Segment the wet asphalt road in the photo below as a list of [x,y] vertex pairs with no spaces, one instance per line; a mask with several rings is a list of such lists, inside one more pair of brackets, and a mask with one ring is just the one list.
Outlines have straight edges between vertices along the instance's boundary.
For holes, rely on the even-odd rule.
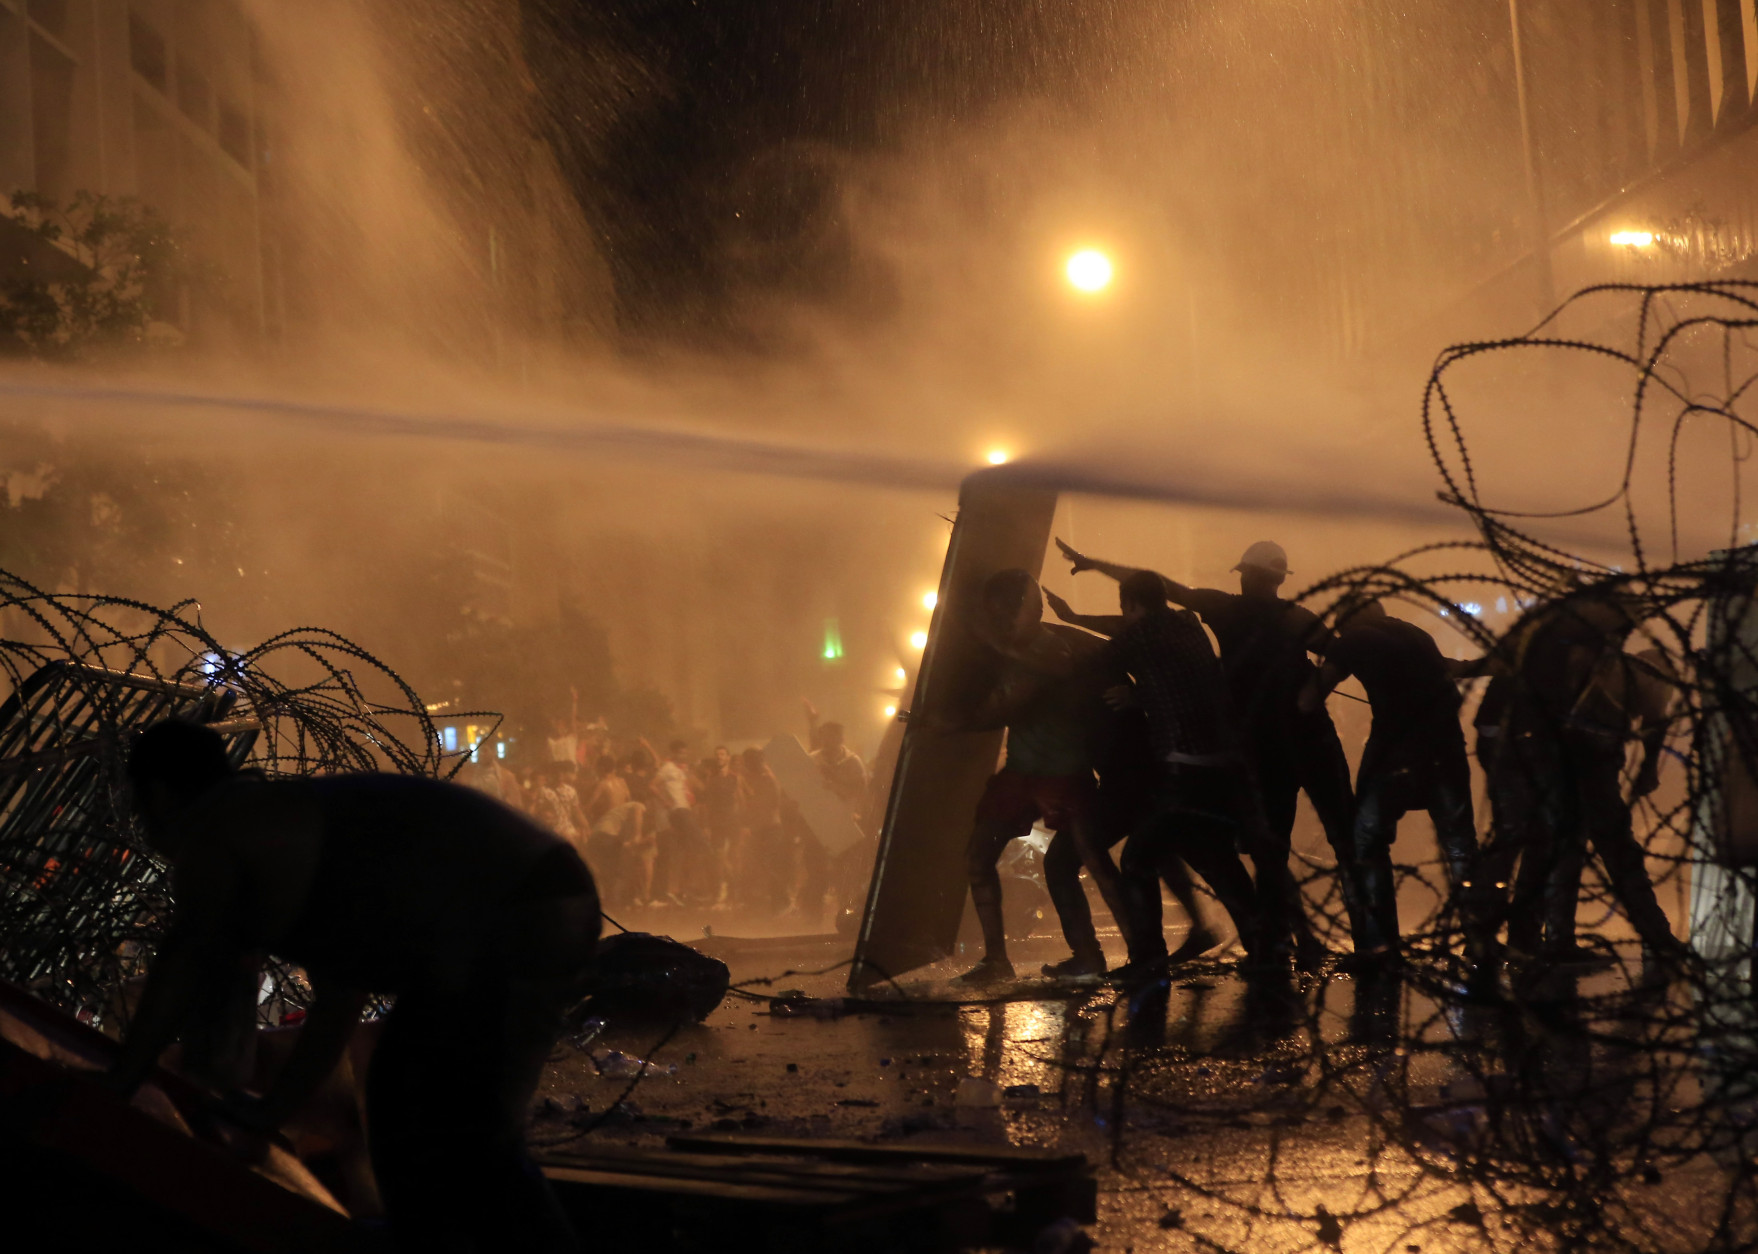
[[[910,1142],[985,1142],[1081,1149],[1100,1170],[1100,1217],[1089,1233],[1106,1250],[1381,1251],[1405,1253],[1545,1248],[1599,1225],[1638,1235],[1637,1248],[1701,1250],[1728,1189],[1729,1170],[1704,1153],[1650,1157],[1665,1170],[1637,1163],[1657,1136],[1640,1122],[1670,1101],[1674,1110],[1700,1100],[1686,1065],[1662,1095],[1651,1081],[1626,1080],[1627,1056],[1660,1057],[1654,1047],[1581,1053],[1523,1025],[1535,1016],[1479,1012],[1423,979],[1364,989],[1346,975],[1245,981],[1225,960],[1185,967],[1161,994],[1126,998],[1103,986],[1072,987],[1024,977],[986,1004],[957,1004],[973,995],[946,982],[973,959],[968,956],[913,973],[882,1009],[837,1014],[828,1003],[807,1003],[820,1014],[776,1014],[768,1002],[732,996],[704,1023],[680,1030],[656,1052],[657,1028],[613,1030],[580,1049],[562,1048],[545,1078],[531,1130],[534,1144],[579,1144],[576,1129],[611,1108],[589,1143],[654,1145],[683,1128]],[[698,944],[730,965],[733,980],[761,997],[795,990],[813,999],[841,998],[845,973],[783,975],[835,966],[849,955],[847,942],[712,939]],[[615,1109],[630,1080],[597,1072],[611,1049],[658,1064]],[[1013,948],[1022,975],[1065,954],[1059,942],[1035,939]],[[1543,1097],[1512,1116],[1492,1097],[1536,1077]]]

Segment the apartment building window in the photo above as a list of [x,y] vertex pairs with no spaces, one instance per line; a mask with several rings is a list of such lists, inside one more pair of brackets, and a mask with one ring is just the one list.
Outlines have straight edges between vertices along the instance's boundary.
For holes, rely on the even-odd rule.
[[250,127],[247,114],[230,101],[221,100],[219,106],[218,140],[223,150],[241,165],[248,169],[252,165]]
[[29,0],[27,11],[32,21],[49,33],[59,38],[64,38],[66,34],[68,11],[67,0]]
[[56,199],[63,199],[72,193],[71,179],[73,146],[72,117],[75,66],[50,39],[33,32],[30,39],[31,114],[34,146],[36,187],[39,192]]
[[133,69],[143,79],[162,92],[167,91],[169,83],[169,57],[165,39],[159,32],[136,13],[131,11],[129,17],[130,63]]
[[193,122],[204,129],[210,129],[212,125],[211,117],[213,93],[207,77],[197,69],[190,65],[186,56],[180,56],[177,75],[177,101],[180,111]]

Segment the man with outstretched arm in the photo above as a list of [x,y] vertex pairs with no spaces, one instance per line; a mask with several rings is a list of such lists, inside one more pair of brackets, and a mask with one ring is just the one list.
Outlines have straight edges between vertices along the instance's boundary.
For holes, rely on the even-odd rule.
[[395,1237],[408,1250],[578,1250],[572,1227],[522,1146],[526,1108],[560,1029],[560,1015],[581,990],[596,948],[601,918],[592,877],[571,846],[511,809],[473,790],[421,777],[368,774],[273,780],[232,769],[216,732],[173,720],[142,732],[127,762],[135,803],[150,844],[170,862],[176,912],[108,1082],[124,1095],[133,1092],[218,989],[271,954],[305,968],[315,997],[291,1057],[266,1096],[230,1096],[234,1116],[267,1132],[282,1125],[336,1066],[371,993],[396,997],[365,1080],[371,1162]]
[[[1007,949],[997,862],[1009,841],[1028,834],[1036,820],[1067,836],[1127,939],[1131,935],[1121,884],[1098,826],[1095,755],[1106,714],[1103,698],[1102,641],[1084,632],[1042,621],[1043,598],[1036,580],[1024,570],[1010,569],[991,575],[972,614],[973,631],[1002,661],[1001,675],[973,715],[947,730],[1007,729],[1006,762],[990,780],[978,805],[967,849],[967,872],[986,951],[981,962],[960,979],[978,985],[1014,977]],[[1083,972],[1102,973],[1106,967],[1095,938],[1064,927]]]
[[[1146,571],[1133,573],[1119,584],[1120,616],[1086,620],[1091,628],[1110,638],[1106,653],[1112,668],[1130,681],[1107,692],[1107,700],[1143,711],[1153,752],[1150,813],[1125,845],[1121,872],[1131,914],[1130,961],[1112,977],[1126,982],[1159,974],[1176,959],[1168,954],[1161,926],[1160,879],[1169,864],[1181,859],[1203,876],[1229,913],[1249,954],[1262,945],[1253,885],[1236,851],[1263,847],[1263,824],[1230,715],[1225,679],[1212,647],[1194,614],[1169,607],[1160,577]],[[1179,958],[1197,956],[1181,950]]]
[[[1349,864],[1353,808],[1347,760],[1327,711],[1300,712],[1298,694],[1314,670],[1307,653],[1321,649],[1328,633],[1312,611],[1280,597],[1279,590],[1289,574],[1286,553],[1271,541],[1252,543],[1234,569],[1240,574],[1240,592],[1190,587],[1160,574],[1169,602],[1196,612],[1216,636],[1234,718],[1257,787],[1268,835],[1281,856],[1266,848],[1257,859],[1259,899],[1265,926],[1281,926],[1296,944],[1301,965],[1311,968],[1323,958],[1323,948],[1312,935],[1288,861],[1299,791],[1306,790],[1339,863],[1339,880],[1352,928],[1360,925]],[[1058,539],[1057,544],[1075,572],[1094,570],[1120,581],[1137,572],[1135,568],[1086,556]],[[1063,621],[1083,625],[1089,621],[1052,596],[1050,606]]]
[[1325,650],[1323,664],[1300,696],[1302,710],[1317,710],[1342,680],[1352,675],[1361,680],[1372,708],[1372,725],[1357,775],[1353,861],[1358,873],[1366,927],[1355,932],[1356,962],[1368,965],[1395,961],[1400,944],[1395,878],[1390,852],[1401,816],[1413,809],[1425,809],[1432,819],[1450,887],[1469,947],[1476,948],[1481,936],[1485,887],[1473,884],[1477,850],[1469,768],[1460,718],[1461,702],[1453,668],[1426,630],[1388,614],[1377,598],[1351,597],[1338,613],[1335,638]]

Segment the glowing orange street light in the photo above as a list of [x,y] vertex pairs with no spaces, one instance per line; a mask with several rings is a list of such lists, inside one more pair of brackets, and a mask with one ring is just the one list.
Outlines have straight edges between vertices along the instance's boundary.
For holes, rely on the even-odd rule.
[[1114,276],[1113,264],[1107,255],[1097,249],[1082,249],[1069,256],[1065,265],[1065,274],[1069,283],[1078,290],[1091,293],[1102,291],[1110,285]]

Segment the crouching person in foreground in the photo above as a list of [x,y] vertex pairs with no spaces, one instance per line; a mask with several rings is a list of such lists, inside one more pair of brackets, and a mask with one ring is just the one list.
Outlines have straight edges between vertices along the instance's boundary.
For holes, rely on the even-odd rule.
[[176,912],[109,1082],[127,1094],[140,1086],[163,1051],[214,995],[270,953],[306,968],[315,998],[292,1056],[267,1095],[229,1099],[241,1121],[272,1131],[288,1120],[338,1063],[370,993],[396,996],[365,1082],[371,1162],[400,1247],[424,1250],[577,1250],[578,1239],[522,1143],[527,1106],[559,1031],[561,1011],[580,993],[602,926],[594,881],[574,850],[521,815],[476,791],[422,777],[367,774],[272,780],[231,770],[218,734],[192,723],[164,722],[141,734],[128,760],[136,807],[151,844],[170,862]]

